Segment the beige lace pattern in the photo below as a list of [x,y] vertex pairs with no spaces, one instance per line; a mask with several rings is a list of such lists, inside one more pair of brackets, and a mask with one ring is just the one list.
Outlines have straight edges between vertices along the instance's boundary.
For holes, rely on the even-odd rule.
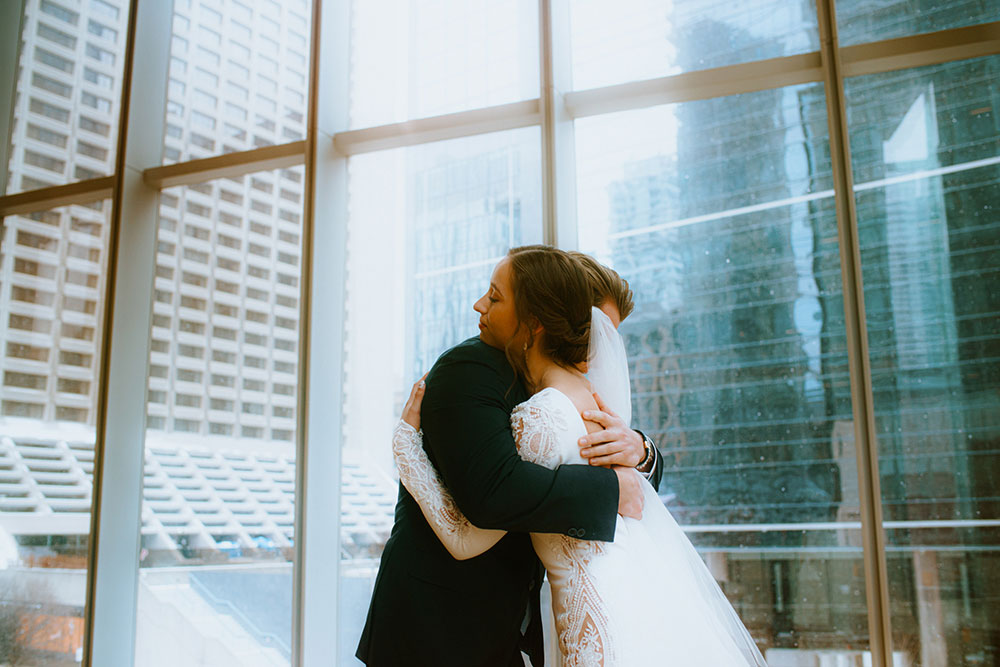
[[468,530],[472,525],[460,510],[423,450],[421,433],[405,422],[401,420],[394,429],[392,441],[393,454],[401,480],[406,488],[415,498],[427,514],[431,514],[435,519],[432,523],[447,535],[455,535],[464,530]]
[[473,525],[460,510],[423,448],[421,433],[400,419],[393,433],[392,444],[393,454],[401,482],[417,502],[423,515],[438,538],[453,557],[457,559],[471,558],[488,550],[505,535],[505,531],[481,529]]
[[[615,664],[615,652],[610,630],[610,620],[604,610],[604,604],[589,570],[592,559],[605,551],[604,543],[577,539],[563,535],[546,535],[541,538],[549,543],[548,555],[557,561],[544,563],[552,575],[557,570],[564,578],[564,583],[553,590],[556,601],[556,623],[560,648],[566,667],[609,667]],[[557,406],[548,404],[546,399],[553,398],[552,392],[542,392],[516,407],[511,416],[511,423],[522,459],[552,468],[564,462],[560,445],[560,434],[564,437],[569,431],[564,411]]]

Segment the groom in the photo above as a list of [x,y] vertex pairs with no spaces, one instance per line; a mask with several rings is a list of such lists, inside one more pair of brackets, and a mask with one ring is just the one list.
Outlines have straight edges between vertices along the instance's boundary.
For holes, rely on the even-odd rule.
[[[502,334],[508,319],[483,297],[476,304],[476,311],[492,310],[480,337],[467,340],[441,355],[428,375],[421,413],[424,448],[462,512],[477,527],[510,531],[492,549],[472,559],[459,561],[451,557],[425,520],[417,503],[401,484],[392,533],[385,547],[366,623],[356,655],[370,667],[420,666],[523,667],[522,650],[536,667],[544,663],[538,596],[542,570],[531,543],[528,532],[560,533],[580,539],[613,541],[617,514],[639,518],[642,508],[641,482],[629,469],[565,464],[553,470],[520,459],[508,421],[514,407],[529,397],[505,357]],[[594,417],[606,430],[586,437],[592,452],[635,467],[646,451],[644,437],[613,415],[600,412]],[[494,272],[491,292],[510,294],[509,270],[504,259]],[[657,460],[651,481],[657,483],[661,469]],[[643,577],[651,574],[637,571],[630,576]]]

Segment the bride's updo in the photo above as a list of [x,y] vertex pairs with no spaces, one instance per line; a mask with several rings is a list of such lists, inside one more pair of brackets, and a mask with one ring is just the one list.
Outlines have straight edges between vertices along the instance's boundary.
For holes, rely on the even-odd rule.
[[[562,367],[575,367],[587,360],[590,332],[592,290],[587,276],[579,262],[566,252],[550,246],[532,245],[511,249],[508,254],[511,264],[511,278],[515,310],[520,327],[527,327],[526,349],[513,349],[509,343],[506,352],[513,367],[523,376],[527,376],[524,350],[541,343],[543,353]],[[540,324],[544,331],[541,340],[536,340],[533,331]]]

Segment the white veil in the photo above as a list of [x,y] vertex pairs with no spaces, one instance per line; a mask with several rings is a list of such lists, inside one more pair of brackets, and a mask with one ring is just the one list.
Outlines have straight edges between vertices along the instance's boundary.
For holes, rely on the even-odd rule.
[[[721,664],[766,667],[766,663],[750,634],[693,545],[658,497],[652,486],[644,484],[645,510],[642,523],[649,537],[648,548],[638,550],[649,562],[640,570],[648,572],[665,572],[664,579],[650,586],[651,591],[666,587],[663,599],[649,602],[647,610],[644,602],[634,602],[641,613],[660,616],[676,632],[692,641],[683,647],[675,647],[675,654],[669,657],[681,664],[701,664],[702,653],[707,643],[728,656]],[[587,377],[606,405],[627,423],[631,423],[631,396],[628,364],[623,339],[607,315],[597,308],[592,308],[592,316]],[[676,608],[678,613],[667,619],[662,604],[668,604],[671,599],[685,601]],[[629,590],[626,582],[622,582],[622,590]]]
[[593,388],[600,396],[604,403],[628,425],[631,421],[631,394],[627,356],[622,338],[608,316],[598,308],[593,307],[589,348],[587,377]]

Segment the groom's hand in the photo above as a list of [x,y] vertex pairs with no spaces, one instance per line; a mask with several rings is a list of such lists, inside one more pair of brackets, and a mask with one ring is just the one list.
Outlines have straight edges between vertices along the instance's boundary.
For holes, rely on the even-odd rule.
[[619,500],[618,513],[624,517],[642,519],[644,500],[642,485],[642,478],[633,468],[613,467],[618,478],[619,488]]
[[582,414],[583,419],[599,424],[603,429],[579,438],[580,454],[589,464],[599,466],[618,465],[634,469],[645,457],[645,448],[642,437],[628,426],[625,422],[606,405],[598,394],[593,395],[600,409],[596,411],[588,410]]

